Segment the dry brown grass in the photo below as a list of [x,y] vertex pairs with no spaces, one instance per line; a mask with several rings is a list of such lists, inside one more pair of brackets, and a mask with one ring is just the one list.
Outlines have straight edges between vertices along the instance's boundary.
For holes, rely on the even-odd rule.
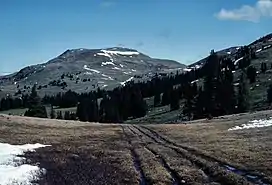
[[[114,124],[85,123],[73,121],[54,120],[0,115],[0,142],[14,144],[37,143],[48,144],[53,146],[40,149],[33,153],[29,152],[25,156],[32,163],[38,164],[47,170],[46,175],[40,180],[39,184],[133,184],[139,184],[141,174],[135,166],[135,161],[139,164],[147,184],[171,184],[176,181],[180,184],[247,184],[248,182],[241,176],[228,172],[219,165],[228,164],[250,171],[261,172],[267,177],[272,176],[272,140],[271,135],[272,127],[237,131],[227,131],[228,128],[245,123],[252,119],[268,117],[271,111],[265,111],[252,114],[244,114],[224,117],[208,121],[204,120],[195,121],[190,124],[166,125],[152,125],[138,126]],[[162,138],[155,134],[152,130],[158,133]],[[173,143],[163,139],[164,137]],[[137,155],[133,155],[133,150]]]
[[259,128],[233,131],[229,131],[227,130],[235,125],[240,125],[254,119],[268,118],[271,114],[271,111],[264,111],[260,112],[246,114],[227,116],[211,120],[198,120],[190,123],[193,124],[165,125],[151,125],[149,127],[159,132],[176,143],[199,150],[202,152],[228,163],[229,164],[250,170],[254,170],[265,173],[268,176],[272,176],[272,127]]

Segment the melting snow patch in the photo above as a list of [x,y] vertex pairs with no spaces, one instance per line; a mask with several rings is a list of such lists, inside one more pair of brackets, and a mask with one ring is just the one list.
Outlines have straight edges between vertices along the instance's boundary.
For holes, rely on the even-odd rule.
[[240,85],[238,84],[240,83],[236,83],[232,85],[237,86]]
[[234,62],[234,66],[235,65],[245,57],[242,57],[238,59]]
[[123,73],[128,75],[130,73],[126,72],[123,72]]
[[83,68],[86,70],[88,70],[96,73],[100,73],[100,71],[86,67],[88,66],[86,65],[85,64]]
[[[97,53],[97,55],[108,57],[113,63],[113,60],[111,56],[112,55],[107,54],[109,53],[104,52],[102,53]],[[102,51],[103,51],[103,50],[102,49]]]
[[229,51],[226,53],[230,55],[232,53]]
[[119,66],[123,68],[124,66],[122,64],[118,64],[121,65]]
[[256,87],[259,87],[259,84],[256,84]]
[[101,66],[110,65],[116,65],[112,62],[102,62]]
[[195,65],[196,70],[197,69],[201,68],[201,66],[199,65]]
[[109,85],[105,85],[105,84],[101,87],[104,88],[108,86]]
[[266,46],[265,45],[264,49],[270,48],[272,46],[270,45]]
[[131,51],[118,51],[104,50],[100,50],[103,52],[107,54],[116,55],[130,55],[128,56],[135,55],[139,55],[139,52]]
[[131,71],[136,72],[136,70],[135,69],[131,69]]
[[235,73],[237,71],[232,71],[232,73]]
[[18,184],[31,185],[31,181],[38,180],[38,177],[44,173],[45,173],[45,169],[41,169],[37,166],[30,165],[26,164],[22,164],[23,160],[26,160],[22,157],[18,157],[18,155],[23,155],[24,153],[25,152],[30,151],[34,151],[35,149],[50,146],[50,145],[33,144],[19,145],[12,145],[5,143],[0,143],[0,184],[3,185]]
[[111,69],[122,70],[120,68],[116,67],[115,67]]
[[189,72],[193,69],[188,68],[184,68],[183,71]]
[[190,83],[193,84],[199,81],[198,79],[193,81]]
[[109,80],[113,80],[113,78],[107,75],[103,74],[102,75],[102,76],[108,78]]
[[247,129],[256,128],[267,127],[272,126],[272,117],[271,117],[267,120],[268,119],[259,120],[255,120],[251,121],[247,124],[243,124],[240,126],[236,126],[229,129],[228,130],[228,131],[237,130]]
[[134,77],[130,77],[129,79],[123,82],[120,82],[120,84],[124,86],[126,83],[132,80],[133,80]]
[[258,49],[257,51],[256,49],[256,53],[260,52],[261,50],[262,52],[262,49]]

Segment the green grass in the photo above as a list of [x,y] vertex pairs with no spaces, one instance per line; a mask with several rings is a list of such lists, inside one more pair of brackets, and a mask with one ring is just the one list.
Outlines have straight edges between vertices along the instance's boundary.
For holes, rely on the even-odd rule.
[[4,114],[17,115],[24,115],[25,111],[26,113],[27,108],[22,108],[20,109],[13,109],[4,111],[0,111],[0,114]]

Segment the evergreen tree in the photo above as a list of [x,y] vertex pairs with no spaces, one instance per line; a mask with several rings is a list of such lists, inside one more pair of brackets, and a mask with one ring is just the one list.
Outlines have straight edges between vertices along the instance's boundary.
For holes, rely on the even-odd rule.
[[270,85],[267,91],[267,100],[271,105],[272,101],[272,85]]
[[71,119],[70,116],[70,112],[69,111],[65,111],[64,116],[65,121],[66,120],[70,120]]
[[52,105],[51,107],[50,114],[50,118],[53,119],[57,118],[56,117],[56,114],[54,109]]
[[252,83],[256,82],[256,77],[257,73],[256,72],[256,68],[252,66],[249,66],[247,69],[247,76],[250,81],[250,83]]
[[162,102],[161,103],[163,106],[171,104],[170,103],[170,99],[171,89],[170,91],[169,89],[165,91],[162,96]]
[[261,64],[261,69],[262,73],[266,73],[265,72],[267,69],[267,64],[263,62]]
[[171,111],[176,110],[178,110],[180,106],[179,101],[179,95],[177,90],[176,89],[171,91],[170,102],[170,109]]
[[34,85],[31,92],[29,99],[29,109],[25,112],[25,116],[34,117],[47,118],[47,114],[45,106],[44,107],[41,103],[41,100],[37,93],[36,89],[36,85]]
[[161,101],[161,94],[160,93],[156,93],[154,97],[154,105],[155,107],[159,105],[160,105]]
[[63,119],[62,112],[63,111],[59,111],[58,110],[56,119]]
[[248,96],[248,89],[246,73],[243,70],[240,77],[240,80],[238,92],[238,112],[244,112],[249,109]]

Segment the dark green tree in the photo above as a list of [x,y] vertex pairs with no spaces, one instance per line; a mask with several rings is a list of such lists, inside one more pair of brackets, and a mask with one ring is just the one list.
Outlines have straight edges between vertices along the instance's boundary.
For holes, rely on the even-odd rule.
[[161,94],[160,93],[156,93],[154,97],[154,105],[155,107],[160,105],[161,103]]
[[41,103],[41,100],[37,93],[36,89],[36,85],[34,85],[32,89],[31,93],[29,97],[29,109],[25,112],[25,116],[34,117],[47,118],[47,114],[45,106],[44,107]]
[[238,104],[237,108],[238,110],[236,111],[240,112],[244,112],[248,110],[249,109],[248,94],[248,88],[247,79],[245,71],[242,71],[240,78],[240,81],[238,91]]
[[270,85],[267,91],[267,100],[271,105],[272,101],[272,85]]
[[247,69],[247,76],[250,81],[251,84],[255,82],[256,82],[256,78],[257,74],[256,72],[256,68],[252,66],[249,66]]
[[50,118],[53,119],[57,118],[56,117],[56,114],[54,109],[52,105],[51,107],[50,114]]
[[261,69],[262,73],[265,73],[267,69],[267,64],[263,62],[261,64]]

